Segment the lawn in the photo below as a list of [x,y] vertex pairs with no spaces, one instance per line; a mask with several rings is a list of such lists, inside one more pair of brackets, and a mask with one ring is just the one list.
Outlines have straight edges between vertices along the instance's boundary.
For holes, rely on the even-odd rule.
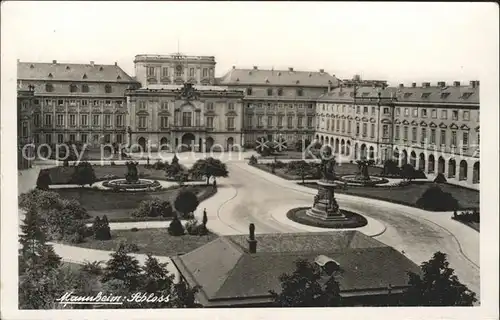
[[[150,200],[154,198],[158,198],[163,201],[169,201],[173,204],[175,198],[182,188],[179,188],[149,192],[118,192],[101,190],[97,190],[86,188],[69,188],[67,189],[52,189],[51,191],[57,192],[62,198],[69,199],[76,199],[85,208],[92,217],[99,216],[106,214],[109,220],[114,222],[123,221],[128,221],[133,220],[131,214],[134,209],[138,207],[139,203],[144,200]],[[211,186],[196,185],[198,186],[184,186],[183,189],[187,189],[192,191],[197,195],[200,202],[213,195],[217,191]],[[157,216],[155,220],[159,220],[162,218]],[[139,220],[151,220],[142,218]]]
[[[358,172],[358,168],[357,164],[346,163],[342,163],[335,166],[335,172],[339,177],[345,175],[353,175]],[[276,168],[275,171],[275,175],[288,180],[301,180],[302,178],[298,175],[291,174],[286,172],[286,168]],[[271,167],[263,163],[259,163],[253,166],[267,172],[271,173]],[[368,169],[370,175],[375,175],[381,173],[382,169],[378,167],[374,167],[370,166]],[[318,177],[311,176],[307,176],[304,180],[318,179]]]
[[86,238],[86,242],[70,245],[94,249],[110,251],[116,250],[121,242],[131,243],[137,245],[139,249],[136,253],[151,254],[161,256],[172,256],[187,253],[219,237],[213,233],[203,236],[192,235],[174,236],[169,235],[167,228],[159,228],[155,229],[139,229],[138,231],[124,230],[111,230],[112,240],[96,240],[92,238]]
[[[417,201],[426,190],[434,184],[431,182],[414,182],[409,185],[400,187],[384,188],[386,187],[349,187],[346,189],[336,189],[335,192],[338,193],[353,195],[388,201],[414,207]],[[469,189],[449,184],[439,184],[440,188],[445,192],[451,193],[453,197],[459,201],[459,206],[463,209],[469,209],[479,208],[479,191]],[[313,188],[317,188],[317,184],[305,182],[304,186]]]
[[[124,178],[128,168],[124,165],[105,165],[107,166],[94,165],[93,167],[97,180],[104,180],[106,176],[112,175],[117,177]],[[74,167],[71,166],[67,167],[62,167],[60,166],[47,169],[50,173],[52,184],[71,184],[71,177],[74,171]],[[164,170],[158,170],[151,168],[146,168],[145,165],[138,165],[137,168],[139,173],[139,177],[142,178],[166,180],[166,175]]]

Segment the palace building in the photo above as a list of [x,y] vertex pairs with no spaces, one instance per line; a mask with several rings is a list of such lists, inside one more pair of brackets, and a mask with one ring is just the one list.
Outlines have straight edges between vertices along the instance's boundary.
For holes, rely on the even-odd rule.
[[315,129],[315,106],[318,98],[339,85],[339,80],[322,69],[316,72],[294,70],[292,67],[287,70],[264,70],[254,65],[253,69],[239,69],[234,67],[217,81],[221,85],[226,85],[231,88],[241,90],[245,93],[244,102],[244,127],[245,137],[248,147],[260,137],[265,137],[269,140],[277,139],[278,136],[287,140],[290,144],[299,139],[313,140]]
[[31,167],[31,158],[33,155],[33,148],[28,146],[33,142],[32,134],[33,126],[33,111],[34,91],[34,87],[29,86],[25,89],[18,88],[17,95],[17,115],[18,119],[17,126],[17,134],[18,142],[17,146],[18,150],[17,157],[18,155],[18,169],[26,169]]
[[129,143],[139,145],[142,149],[154,150],[160,148],[174,150],[181,145],[185,149],[190,149],[196,151],[207,151],[219,149],[226,150],[232,150],[234,145],[242,145],[243,135],[242,127],[243,113],[243,91],[233,90],[226,86],[215,85],[216,80],[214,74],[215,61],[214,57],[186,56],[179,54],[173,55],[138,55],[135,59],[135,66],[136,78],[141,84],[141,88],[128,90],[126,94],[129,106]]
[[400,164],[409,163],[428,174],[444,173],[445,177],[459,184],[479,186],[479,81],[472,81],[467,85],[462,85],[456,81],[451,85],[441,82],[432,87],[428,81],[419,86],[414,82],[408,88],[401,84],[397,87],[376,88],[364,87],[337,88],[319,98],[317,105],[317,116],[316,137],[320,142],[332,145],[334,150],[346,160],[351,160],[363,158],[372,159],[382,163],[387,159],[396,158]]
[[20,89],[25,90],[31,87],[34,95],[32,103],[32,133],[33,142],[37,145],[44,143],[50,144],[71,141],[80,141],[89,145],[97,147],[103,143],[122,143],[125,139],[127,115],[127,108],[125,90],[132,86],[137,86],[136,82],[116,64],[112,65],[95,64],[92,60],[89,64],[62,63],[55,60],[51,63],[18,62],[18,85]]

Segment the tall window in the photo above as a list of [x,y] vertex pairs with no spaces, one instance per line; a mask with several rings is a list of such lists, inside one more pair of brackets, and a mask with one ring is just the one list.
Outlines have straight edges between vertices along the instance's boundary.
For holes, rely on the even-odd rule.
[[404,111],[404,115],[405,117],[409,116],[409,108],[405,108]]
[[70,126],[76,126],[76,115],[74,114],[70,114],[69,117],[69,122]]
[[213,111],[214,107],[214,106],[213,102],[207,102],[206,107],[207,105],[207,111]]
[[195,126],[199,127],[200,125],[201,118],[201,114],[200,112],[196,112],[195,115]]
[[356,135],[359,136],[360,134],[360,124],[358,123],[356,123]]
[[370,129],[371,137],[374,138],[375,136],[375,124],[371,124],[371,131]]
[[146,116],[140,116],[139,118],[139,122],[138,127],[141,128],[145,128],[147,127],[146,122]]
[[189,75],[190,73],[190,77],[194,77],[194,71],[195,69],[194,68],[190,68]]
[[352,121],[350,120],[348,120],[348,133],[351,133]]
[[302,120],[303,120],[301,116],[298,116],[297,118],[297,122],[298,128],[302,128],[303,124],[302,125]]
[[421,131],[421,140],[420,140],[422,144],[425,142],[426,136],[427,135],[426,128],[422,128]]
[[190,112],[183,112],[182,115],[182,126],[188,126],[188,127],[192,125],[192,113]]
[[367,134],[367,123],[363,123],[363,136],[366,136]]
[[418,109],[417,108],[413,108],[413,117],[418,117]]
[[87,126],[88,124],[88,115],[86,114],[81,114],[80,116],[81,120],[80,118],[81,122],[79,123],[83,126]]
[[203,71],[202,71],[204,79],[206,77],[208,77],[208,69],[207,68],[203,68]]
[[146,108],[146,102],[144,101],[140,101],[139,104],[139,109],[141,110],[145,110]]
[[147,75],[150,76],[154,76],[155,74],[155,68],[153,67],[147,67]]
[[268,116],[267,122],[267,126],[270,127],[274,126],[273,125],[273,123],[272,119],[273,121],[273,116]]
[[430,142],[431,144],[435,144],[436,142],[436,129],[431,129],[430,138]]
[[313,117],[309,116],[307,119],[307,125],[309,128],[313,127]]
[[384,115],[388,115],[389,113],[389,108],[385,107],[383,109],[383,113]]
[[252,95],[252,88],[247,88],[246,91],[247,96],[248,95]]
[[336,131],[339,132],[340,130],[340,121],[338,118],[336,121]]
[[112,93],[112,86],[108,84],[106,85],[105,86],[105,93]]
[[417,129],[418,128],[414,127],[412,129],[412,142],[416,142],[417,140]]
[[162,70],[162,76],[164,77],[168,77],[169,75],[169,71],[168,67],[163,67]]
[[56,125],[59,126],[64,126],[64,115],[62,114],[57,114],[56,121]]
[[61,144],[64,143],[64,136],[63,134],[58,134],[57,137],[58,144],[59,143]]
[[116,126],[119,127],[123,126],[123,115],[116,115]]
[[367,114],[368,112],[368,107],[364,106],[366,107],[363,107],[363,114]]
[[401,126],[397,125],[395,127],[395,140],[399,140],[400,136],[400,127]]
[[161,128],[168,128],[168,117],[166,116],[161,116],[160,120],[161,122]]
[[229,102],[228,105],[228,110],[230,111],[234,111],[234,103],[233,102]]
[[359,114],[360,112],[360,106],[356,106],[356,113]]
[[442,110],[441,113],[441,119],[447,119],[447,110]]
[[432,109],[431,113],[431,117],[434,119],[438,118],[437,117],[437,109]]
[[116,134],[116,141],[119,145],[120,144],[124,141],[123,140],[122,134]]
[[262,127],[263,125],[263,117],[262,115],[258,115],[257,118],[257,125],[258,127]]
[[25,121],[23,121],[22,124],[22,135],[23,137],[27,137],[28,135],[28,123]]
[[77,92],[77,86],[75,84],[71,84],[69,87],[69,91],[73,93],[76,92]]
[[282,88],[278,88],[277,92],[278,96],[282,96],[283,94],[283,89]]
[[234,117],[227,117],[227,128],[231,130],[234,130],[235,128],[234,121]]
[[297,95],[299,96],[303,96],[303,90],[304,89],[300,88],[298,89],[297,90]]
[[52,134],[46,134],[45,137],[45,143],[50,144],[52,143]]
[[70,134],[69,137],[69,141],[71,142],[75,142],[76,141],[75,134]]
[[287,119],[287,125],[289,129],[293,128],[293,116],[288,116]]
[[452,146],[456,146],[457,144],[457,133],[456,131],[452,131],[451,134],[451,144]]
[[213,122],[214,118],[210,116],[211,117],[207,117],[206,120],[206,124],[207,128],[212,129],[213,129],[214,125],[213,126],[214,120]]
[[87,143],[88,141],[88,139],[87,134],[83,133],[81,135],[81,139],[80,139],[82,143]]
[[372,106],[371,109],[371,114],[374,115],[376,114],[376,108]]
[[82,92],[87,93],[89,92],[89,86],[87,84],[83,84],[82,87]]
[[396,111],[396,116],[400,116],[400,108],[399,107],[395,109]]
[[468,121],[470,119],[470,115],[469,111],[463,111],[463,119],[464,121]]
[[95,126],[99,126],[100,124],[100,119],[99,115],[93,115],[92,118],[92,125]]
[[389,134],[388,129],[388,125],[383,125],[383,138],[388,138]]
[[426,118],[427,116],[427,109],[421,109],[421,117]]
[[403,129],[403,140],[408,140],[408,126],[404,126]]
[[267,94],[268,96],[272,96],[273,92],[272,88],[268,88],[267,90]]
[[342,120],[342,125],[341,123],[342,127],[342,132],[345,132],[345,120]]
[[283,117],[284,116],[280,115],[278,117],[278,127],[282,127],[283,123]]
[[458,120],[458,110],[453,110],[452,113],[452,120]]
[[440,141],[441,145],[446,145],[446,132],[445,130],[441,130],[440,135]]
[[33,119],[34,126],[36,127],[40,126],[40,114],[34,114]]
[[462,140],[463,146],[464,147],[468,147],[469,141],[469,133],[467,132],[463,132]]
[[111,115],[107,114],[105,115],[104,116],[104,120],[105,126],[111,126]]

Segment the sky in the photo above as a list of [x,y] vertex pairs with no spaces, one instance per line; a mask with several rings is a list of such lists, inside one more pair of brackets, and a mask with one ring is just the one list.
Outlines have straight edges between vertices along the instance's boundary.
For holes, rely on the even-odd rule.
[[133,59],[136,54],[170,54],[179,51],[185,54],[216,56],[216,76],[221,76],[233,66],[240,68],[263,68],[306,70],[317,70],[321,69],[342,79],[358,74],[364,79],[388,80],[390,84],[430,81],[478,80],[488,70],[485,61],[488,53],[498,49],[498,25],[498,6],[493,3],[441,3],[277,2],[62,2],[2,1],[2,28],[7,25],[14,41],[15,51],[20,61],[45,62],[56,60],[63,62],[86,63],[91,62],[112,64],[116,61],[129,74],[134,75]]

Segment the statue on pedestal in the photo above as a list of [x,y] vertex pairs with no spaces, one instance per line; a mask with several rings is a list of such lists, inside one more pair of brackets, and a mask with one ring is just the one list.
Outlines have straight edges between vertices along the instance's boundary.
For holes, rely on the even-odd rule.
[[139,180],[138,175],[138,169],[137,171],[138,162],[130,161],[129,161],[124,164],[127,166],[127,172],[125,176],[126,181],[129,183],[134,183],[138,181]]
[[327,159],[322,159],[320,167],[321,167],[321,175],[323,180],[334,181],[335,179],[335,172],[334,168],[336,164],[336,162],[334,158],[326,160]]

